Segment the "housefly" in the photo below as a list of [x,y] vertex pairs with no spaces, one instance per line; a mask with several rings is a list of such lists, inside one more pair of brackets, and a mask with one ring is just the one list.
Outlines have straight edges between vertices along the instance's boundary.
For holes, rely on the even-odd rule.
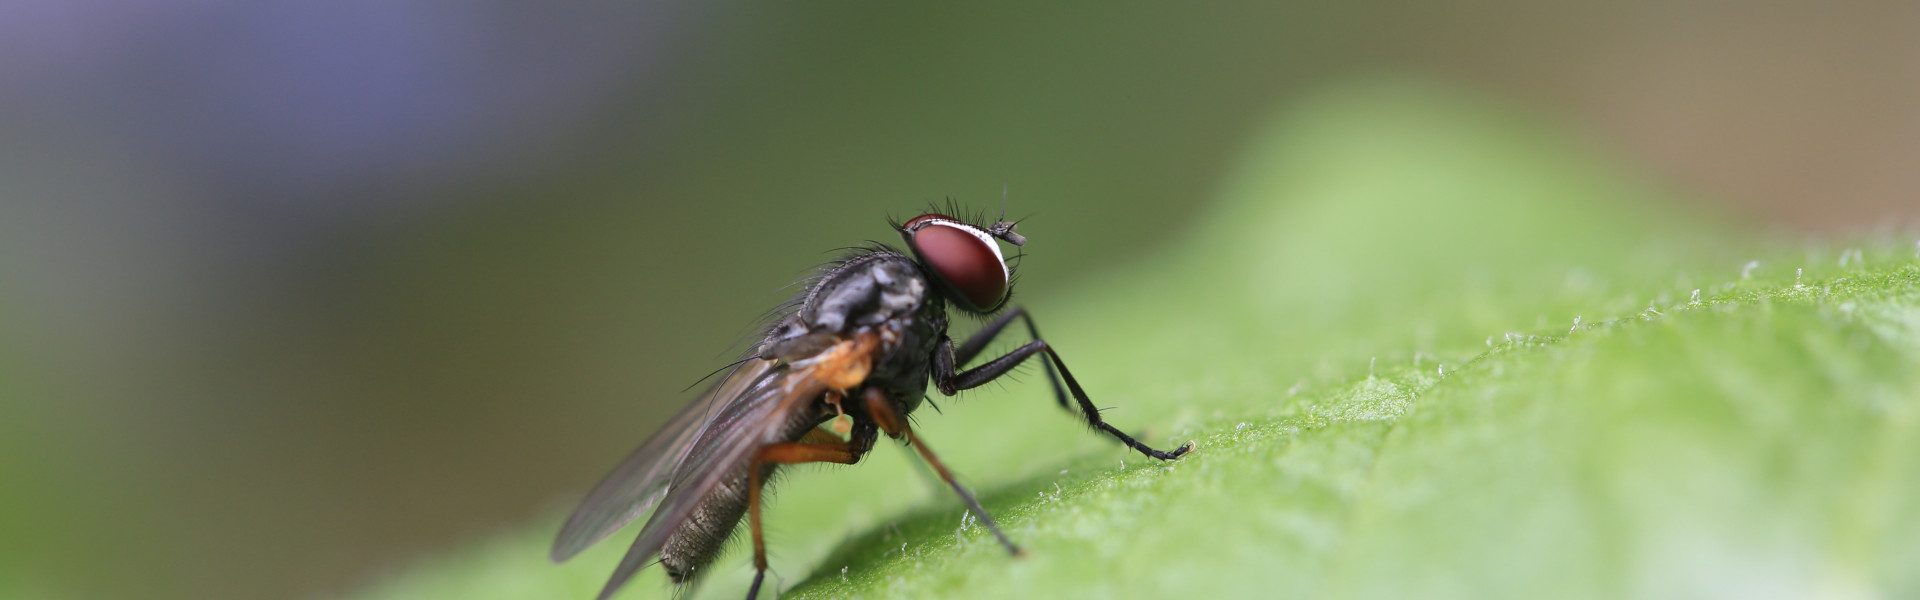
[[[1191,442],[1171,451],[1157,450],[1105,422],[1056,350],[1040,336],[1032,317],[1020,307],[1006,308],[1015,274],[998,243],[1025,245],[1013,222],[1002,219],[986,226],[944,214],[930,213],[892,224],[904,242],[906,252],[879,244],[859,249],[820,269],[802,294],[788,303],[754,349],[622,462],[589,493],[564,524],[550,552],[554,562],[566,560],[652,509],[651,515],[599,594],[605,600],[655,557],[676,585],[690,584],[712,563],[743,517],[749,521],[755,575],[747,597],[756,598],[767,568],[761,513],[762,487],[778,466],[809,463],[857,464],[882,433],[913,448],[1009,553],[1021,553],[967,489],[911,429],[906,418],[924,401],[929,381],[946,396],[990,382],[1037,355],[1061,407],[1077,410],[1089,425],[1147,456],[1170,461],[1192,450]],[[1010,352],[970,367],[988,343],[1017,320],[1031,339]],[[948,306],[990,319],[978,332],[957,345],[948,335]],[[848,416],[852,424],[838,432],[827,423]]]

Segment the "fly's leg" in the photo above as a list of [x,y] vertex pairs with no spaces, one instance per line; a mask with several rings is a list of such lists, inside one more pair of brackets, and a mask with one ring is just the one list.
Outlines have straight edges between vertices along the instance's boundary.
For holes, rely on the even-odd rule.
[[1153,458],[1164,460],[1176,459],[1193,449],[1191,441],[1170,452],[1157,450],[1143,443],[1105,422],[1082,388],[1053,348],[1042,339],[1036,339],[1002,356],[993,359],[977,367],[956,373],[956,352],[948,339],[937,347],[933,362],[933,378],[943,394],[950,395],[985,384],[1003,375],[1028,358],[1043,353],[1060,375],[1089,425],[1117,439],[1129,447]]
[[[954,351],[953,364],[957,367],[965,367],[1006,327],[1016,319],[1022,320],[1032,340],[1042,339],[1029,313],[1022,307],[1013,307],[994,319],[964,341]],[[1043,361],[1042,365],[1058,404],[1063,409],[1070,409],[1069,397],[1052,363]]]
[[800,442],[771,444],[761,448],[755,455],[749,467],[749,508],[751,537],[753,542],[755,575],[747,597],[752,600],[757,597],[768,567],[762,526],[761,493],[766,466],[780,464],[799,464],[821,462],[853,464],[860,458],[853,445],[824,430],[816,429],[808,433]]
[[959,483],[952,473],[936,455],[911,431],[910,426],[886,398],[884,393],[870,387],[865,394],[867,412],[885,433],[890,437],[907,441],[936,473],[960,497],[967,508],[995,537],[1012,555],[1019,556],[1023,552],[1000,529],[997,524],[978,502],[972,493]]

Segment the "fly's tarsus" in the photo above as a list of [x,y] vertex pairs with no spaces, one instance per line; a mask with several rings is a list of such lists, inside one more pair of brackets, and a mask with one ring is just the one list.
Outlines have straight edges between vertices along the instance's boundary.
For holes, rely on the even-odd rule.
[[1191,442],[1171,452],[1157,450],[1112,426],[1104,420],[1083,389],[1067,368],[1057,351],[1048,346],[1046,353],[1056,367],[1089,424],[1099,430],[1107,433],[1133,449],[1151,457],[1162,460],[1174,460],[1190,451],[1192,447]]
[[748,592],[746,596],[747,600],[754,600],[759,597],[759,592],[765,577],[765,570],[756,570],[755,574]]

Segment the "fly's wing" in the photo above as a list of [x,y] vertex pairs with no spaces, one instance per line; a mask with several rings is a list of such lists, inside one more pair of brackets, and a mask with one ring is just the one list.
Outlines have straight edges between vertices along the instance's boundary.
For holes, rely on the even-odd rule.
[[762,446],[786,440],[778,439],[808,405],[827,390],[808,368],[782,365],[762,376],[742,394],[731,399],[716,415],[693,449],[677,468],[665,499],[646,524],[598,596],[602,600],[609,598],[637,571],[659,552],[671,535],[715,488],[740,473]]
[[774,361],[753,360],[735,367],[723,378],[666,423],[663,427],[628,456],[587,495],[569,517],[552,546],[550,557],[555,563],[566,560],[634,520],[658,502],[665,493],[676,469],[692,452],[695,441],[725,407],[744,396],[773,371]]

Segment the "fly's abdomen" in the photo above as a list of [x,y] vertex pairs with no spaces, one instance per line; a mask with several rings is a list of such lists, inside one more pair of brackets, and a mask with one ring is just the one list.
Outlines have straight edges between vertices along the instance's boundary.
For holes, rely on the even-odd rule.
[[[705,497],[685,522],[668,537],[660,553],[660,561],[666,573],[675,584],[684,583],[694,578],[713,562],[739,524],[748,507],[748,481],[746,468],[742,467],[736,475],[728,479]],[[764,465],[763,483],[770,483],[774,465]]]
[[[743,464],[703,496],[686,519],[668,535],[659,552],[661,565],[674,583],[683,583],[696,578],[715,560],[749,508],[748,465]],[[831,415],[822,407],[814,407],[788,415],[780,434],[775,440],[796,441]],[[764,464],[760,466],[764,500],[765,486],[772,485],[776,464]],[[718,427],[705,432],[703,436],[724,435],[726,427]]]

